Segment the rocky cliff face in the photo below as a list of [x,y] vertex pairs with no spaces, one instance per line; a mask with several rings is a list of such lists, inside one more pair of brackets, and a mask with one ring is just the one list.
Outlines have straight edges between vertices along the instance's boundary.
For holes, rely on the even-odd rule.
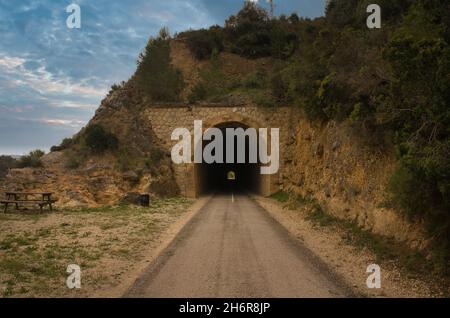
[[337,124],[331,121],[325,127],[315,126],[299,115],[295,140],[289,149],[286,172],[283,178],[283,186],[286,190],[291,191],[305,197],[314,197],[326,211],[342,219],[353,221],[375,233],[392,237],[410,242],[412,246],[421,247],[426,243],[420,226],[412,224],[400,216],[396,211],[384,207],[386,199],[385,187],[395,165],[395,158],[390,151],[375,150],[371,147],[363,146],[345,124]]

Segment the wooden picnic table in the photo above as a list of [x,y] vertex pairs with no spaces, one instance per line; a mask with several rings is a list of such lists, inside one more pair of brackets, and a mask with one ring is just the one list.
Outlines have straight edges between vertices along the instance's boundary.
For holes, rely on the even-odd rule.
[[51,200],[51,196],[54,194],[50,192],[7,192],[5,193],[8,200],[11,199],[17,200],[21,197],[25,197],[26,199],[30,196],[42,196],[42,201],[46,201]]
[[[52,206],[56,201],[50,197],[54,194],[50,192],[16,192],[8,191],[10,192],[5,192],[6,196],[6,200],[0,201],[0,203],[4,205],[4,213],[6,213],[9,205],[11,204],[15,205],[16,210],[20,210],[20,205],[39,205],[41,213],[44,206],[49,206],[50,211],[54,210]],[[28,198],[31,196],[35,197],[37,196],[41,197],[40,199],[36,198]]]

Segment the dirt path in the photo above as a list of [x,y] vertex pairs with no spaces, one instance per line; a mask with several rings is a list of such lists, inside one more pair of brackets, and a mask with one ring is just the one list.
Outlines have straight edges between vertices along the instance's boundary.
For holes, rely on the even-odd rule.
[[324,264],[300,243],[292,239],[285,229],[270,217],[268,213],[247,196],[241,195],[215,195],[180,233],[168,248],[156,259],[136,282],[125,296],[130,297],[307,297],[345,297],[350,295],[349,289]]

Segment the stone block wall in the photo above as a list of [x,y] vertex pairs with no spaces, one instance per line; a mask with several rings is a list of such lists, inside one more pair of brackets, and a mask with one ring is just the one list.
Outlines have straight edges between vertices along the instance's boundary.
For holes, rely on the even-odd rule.
[[[263,178],[263,184],[261,185],[260,194],[268,195],[279,190],[280,177],[285,169],[285,162],[288,145],[293,142],[294,135],[293,135],[295,120],[295,109],[291,107],[279,107],[274,109],[251,106],[239,107],[217,106],[203,106],[184,107],[175,106],[157,107],[148,108],[145,113],[156,135],[169,152],[176,142],[171,140],[172,132],[177,128],[188,128],[193,136],[194,120],[203,120],[203,130],[225,123],[235,122],[253,128],[280,128],[280,169],[277,174]],[[196,197],[199,193],[197,176],[196,175],[196,168],[194,164],[185,164],[181,165],[175,165],[175,172],[177,181],[183,194],[189,197]]]

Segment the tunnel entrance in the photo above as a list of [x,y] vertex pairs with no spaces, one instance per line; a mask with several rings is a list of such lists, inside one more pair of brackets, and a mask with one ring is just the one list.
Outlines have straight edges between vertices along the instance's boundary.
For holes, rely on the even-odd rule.
[[[245,163],[237,163],[238,149],[238,144],[235,138],[234,147],[234,163],[215,163],[211,164],[203,163],[195,165],[197,183],[197,194],[222,193],[255,192],[253,193],[263,194],[264,185],[268,176],[264,176],[260,174],[260,163],[250,163],[250,139],[247,135],[245,145]],[[226,129],[230,128],[234,129],[241,128],[245,130],[250,127],[238,122],[228,122],[214,126],[221,130],[224,139],[223,148],[224,159],[227,155],[227,139]],[[203,150],[209,142],[204,140],[202,146]],[[252,145],[257,148],[258,145]]]

